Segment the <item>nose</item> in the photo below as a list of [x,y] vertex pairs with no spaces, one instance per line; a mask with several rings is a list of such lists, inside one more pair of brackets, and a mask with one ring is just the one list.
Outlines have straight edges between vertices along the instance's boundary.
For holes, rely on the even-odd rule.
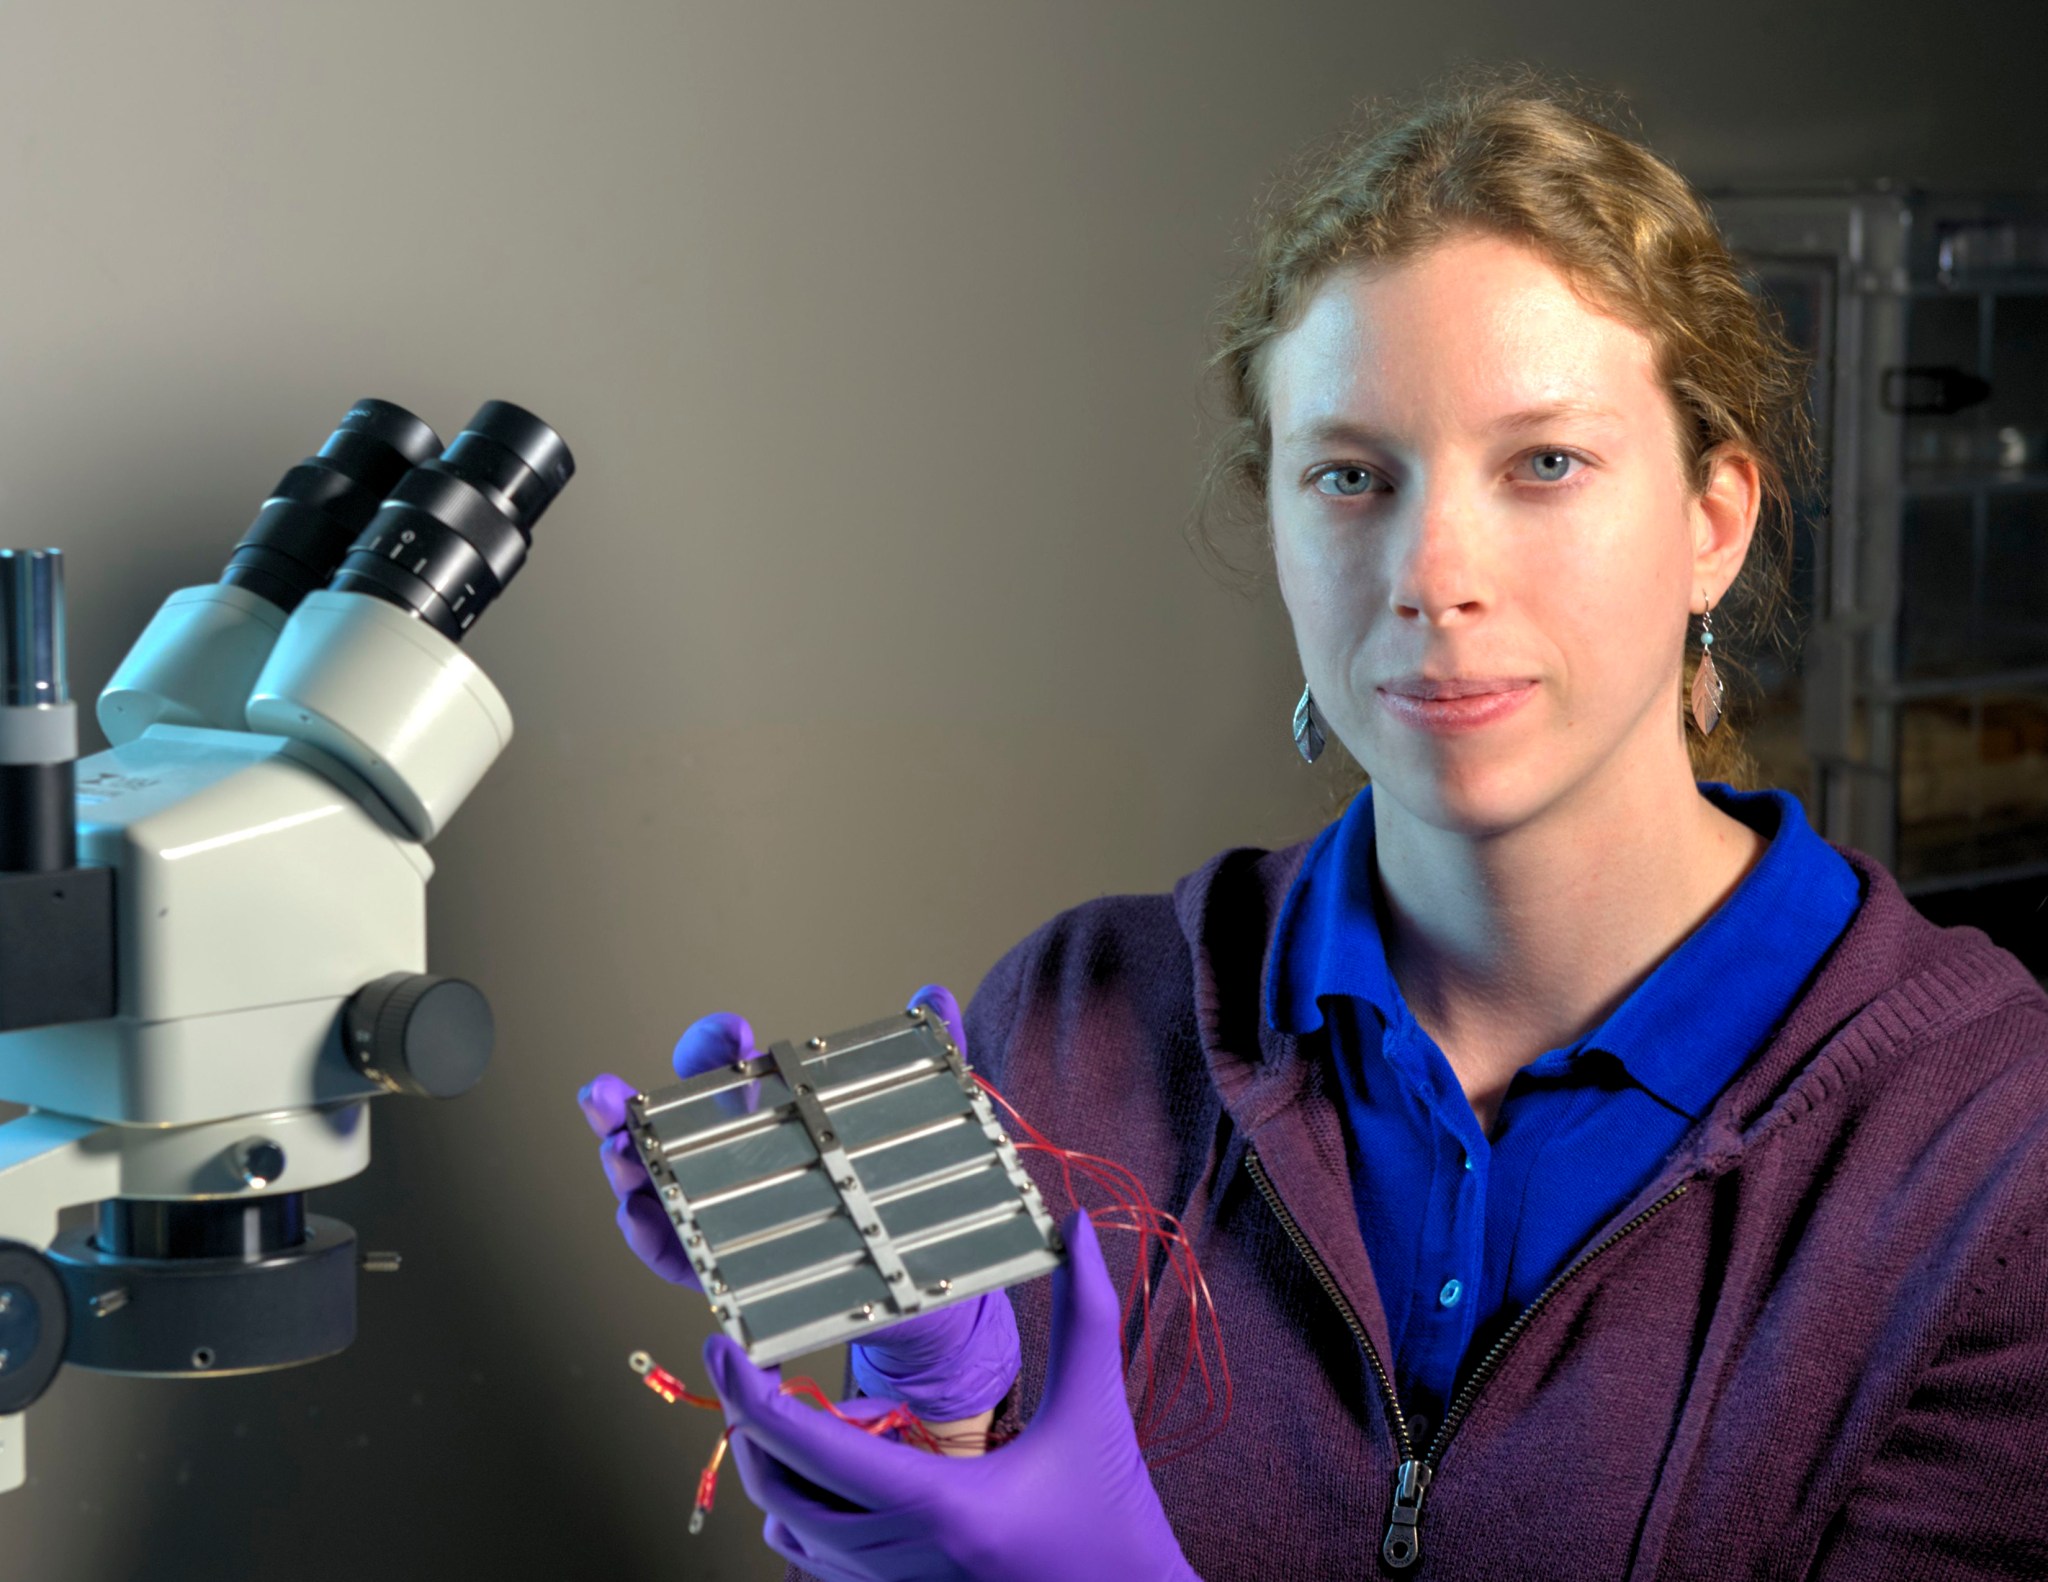
[[1483,613],[1493,602],[1494,593],[1482,507],[1450,484],[1417,482],[1412,489],[1398,530],[1388,537],[1394,560],[1389,581],[1391,608],[1401,619],[1435,627],[1465,623]]

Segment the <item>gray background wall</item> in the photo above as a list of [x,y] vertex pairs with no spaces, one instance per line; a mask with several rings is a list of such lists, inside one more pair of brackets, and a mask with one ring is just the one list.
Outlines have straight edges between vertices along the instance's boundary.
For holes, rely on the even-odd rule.
[[1327,790],[1293,763],[1284,724],[1299,677],[1276,601],[1225,589],[1186,548],[1205,323],[1255,192],[1298,144],[1333,127],[1357,96],[1402,90],[1462,59],[1528,58],[1631,93],[1650,140],[1701,182],[1890,174],[1965,187],[2037,183],[2048,125],[2033,4],[1431,4],[769,3],[128,3],[0,6],[0,539],[68,551],[76,692],[90,698],[165,593],[213,577],[267,487],[362,394],[399,400],[449,433],[487,396],[528,403],[570,438],[582,471],[542,526],[531,567],[468,643],[513,704],[519,738],[435,851],[431,960],[486,987],[502,1031],[488,1083],[453,1105],[381,1104],[372,1171],[315,1203],[408,1257],[401,1276],[364,1283],[361,1340],[343,1358],[278,1376],[186,1386],[66,1374],[33,1416],[33,1484],[0,1502],[0,1577],[776,1576],[735,1481],[706,1536],[685,1542],[681,1523],[713,1423],[649,1397],[622,1365],[636,1345],[693,1374],[702,1311],[643,1272],[619,1244],[572,1093],[599,1068],[658,1079],[675,1033],[710,1008],[740,1008],[771,1038],[881,1015],[927,977],[968,990],[1003,947],[1055,909],[1107,890],[1160,887],[1226,843],[1286,841],[1321,822]]

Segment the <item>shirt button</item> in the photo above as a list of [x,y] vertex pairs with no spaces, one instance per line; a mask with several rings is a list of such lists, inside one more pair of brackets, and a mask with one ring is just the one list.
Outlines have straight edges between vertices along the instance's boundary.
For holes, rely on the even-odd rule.
[[1439,1301],[1441,1306],[1448,1309],[1455,1306],[1461,1298],[1463,1291],[1462,1283],[1457,1278],[1451,1278],[1444,1283],[1439,1292]]
[[1468,1153],[1464,1159],[1463,1168],[1467,1171],[1472,1171],[1475,1167],[1475,1162],[1473,1157]]

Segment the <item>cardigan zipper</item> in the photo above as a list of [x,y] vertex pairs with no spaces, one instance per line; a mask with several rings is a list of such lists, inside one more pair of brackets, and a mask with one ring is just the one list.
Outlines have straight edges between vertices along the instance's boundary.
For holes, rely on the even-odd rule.
[[1454,1399],[1421,1457],[1416,1457],[1405,1418],[1387,1370],[1374,1349],[1357,1314],[1273,1188],[1255,1149],[1247,1148],[1247,1161],[1263,1197],[1355,1336],[1386,1397],[1399,1455],[1392,1510],[1381,1553],[1387,1564],[1396,1570],[1411,1567],[1420,1560],[1419,1523],[1423,1499],[1452,1433],[1468,1413],[1477,1394],[1539,1310],[1588,1264],[1687,1192],[1691,1181],[1683,1181],[1575,1259],[1538,1293],[1491,1346]]
[[1394,1432],[1399,1459],[1393,1511],[1382,1548],[1383,1557],[1395,1568],[1409,1567],[1420,1557],[1417,1531],[1423,1494],[1431,1477],[1431,1467],[1416,1457],[1407,1422],[1389,1375],[1356,1312],[1271,1185],[1256,1149],[1247,1147],[1246,1160],[1260,1191],[1287,1235],[1348,1325],[1380,1386]]

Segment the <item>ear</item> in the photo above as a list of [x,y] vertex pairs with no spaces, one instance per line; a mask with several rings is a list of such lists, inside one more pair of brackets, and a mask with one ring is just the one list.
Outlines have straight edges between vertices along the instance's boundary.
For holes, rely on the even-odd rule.
[[1693,501],[1690,510],[1693,556],[1693,587],[1718,605],[1742,568],[1754,535],[1762,498],[1760,471],[1753,457],[1733,447],[1722,447],[1709,454],[1707,482]]

